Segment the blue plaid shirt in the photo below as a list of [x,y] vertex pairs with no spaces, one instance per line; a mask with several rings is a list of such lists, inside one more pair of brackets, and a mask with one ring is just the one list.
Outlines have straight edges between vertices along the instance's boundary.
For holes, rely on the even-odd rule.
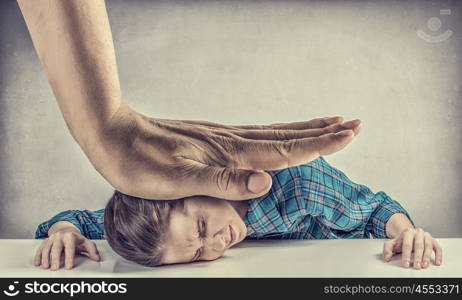
[[[388,220],[393,214],[402,213],[406,215],[414,226],[415,225],[407,211],[397,202],[382,191],[374,193],[366,186],[352,182],[343,172],[333,167],[321,156],[309,163],[283,169],[265,171],[272,176],[272,187],[268,193],[260,197],[248,200],[249,208],[244,220],[248,230],[247,238],[252,239],[325,239],[348,238],[387,238],[385,227]],[[48,230],[56,221],[68,221],[75,225],[85,237],[92,239],[104,239],[104,209],[94,211],[84,210],[70,210],[62,212],[37,227],[35,238],[46,238]]]

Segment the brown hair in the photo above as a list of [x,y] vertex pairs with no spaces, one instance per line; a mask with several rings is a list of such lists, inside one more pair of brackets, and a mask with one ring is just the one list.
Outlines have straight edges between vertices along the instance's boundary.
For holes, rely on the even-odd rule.
[[105,236],[108,243],[115,252],[127,260],[143,265],[152,267],[160,265],[163,254],[163,247],[165,243],[165,234],[169,222],[171,209],[183,208],[184,199],[174,200],[149,200],[128,195],[116,191],[107,203],[104,214],[104,220]]

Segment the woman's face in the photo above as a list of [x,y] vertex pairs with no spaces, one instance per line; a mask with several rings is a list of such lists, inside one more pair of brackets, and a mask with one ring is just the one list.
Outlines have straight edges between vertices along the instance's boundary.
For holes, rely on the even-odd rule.
[[175,209],[171,211],[170,219],[166,235],[166,240],[162,264],[182,263],[186,263],[203,260],[214,260],[222,256],[227,249],[240,242],[246,237],[247,230],[242,218],[244,217],[247,206],[247,201],[237,201],[229,202],[223,199],[219,199],[205,196],[195,196],[184,199],[184,209]]

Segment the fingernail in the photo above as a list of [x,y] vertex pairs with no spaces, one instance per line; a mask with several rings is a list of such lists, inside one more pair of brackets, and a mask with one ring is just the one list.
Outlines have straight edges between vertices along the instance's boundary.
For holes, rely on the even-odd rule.
[[423,267],[426,268],[428,264],[427,260],[426,262],[425,260],[422,264]]
[[345,130],[338,132],[334,135],[337,136],[349,136],[353,135],[353,131],[351,130]]
[[421,265],[420,267],[420,261],[419,263],[418,261],[414,263],[414,267],[417,269],[420,269]]
[[405,267],[408,268],[410,264],[409,261],[405,261],[404,264]]
[[247,183],[248,190],[252,192],[253,193],[259,193],[267,188],[267,184],[266,179],[265,179],[263,174],[255,173],[254,173],[250,175],[248,179],[248,185]]

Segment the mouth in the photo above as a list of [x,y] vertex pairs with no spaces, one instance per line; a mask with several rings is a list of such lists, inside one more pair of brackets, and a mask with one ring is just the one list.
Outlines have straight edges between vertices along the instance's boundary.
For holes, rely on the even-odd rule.
[[232,245],[236,238],[236,234],[233,229],[231,225],[229,225],[230,238],[229,239],[228,248]]

